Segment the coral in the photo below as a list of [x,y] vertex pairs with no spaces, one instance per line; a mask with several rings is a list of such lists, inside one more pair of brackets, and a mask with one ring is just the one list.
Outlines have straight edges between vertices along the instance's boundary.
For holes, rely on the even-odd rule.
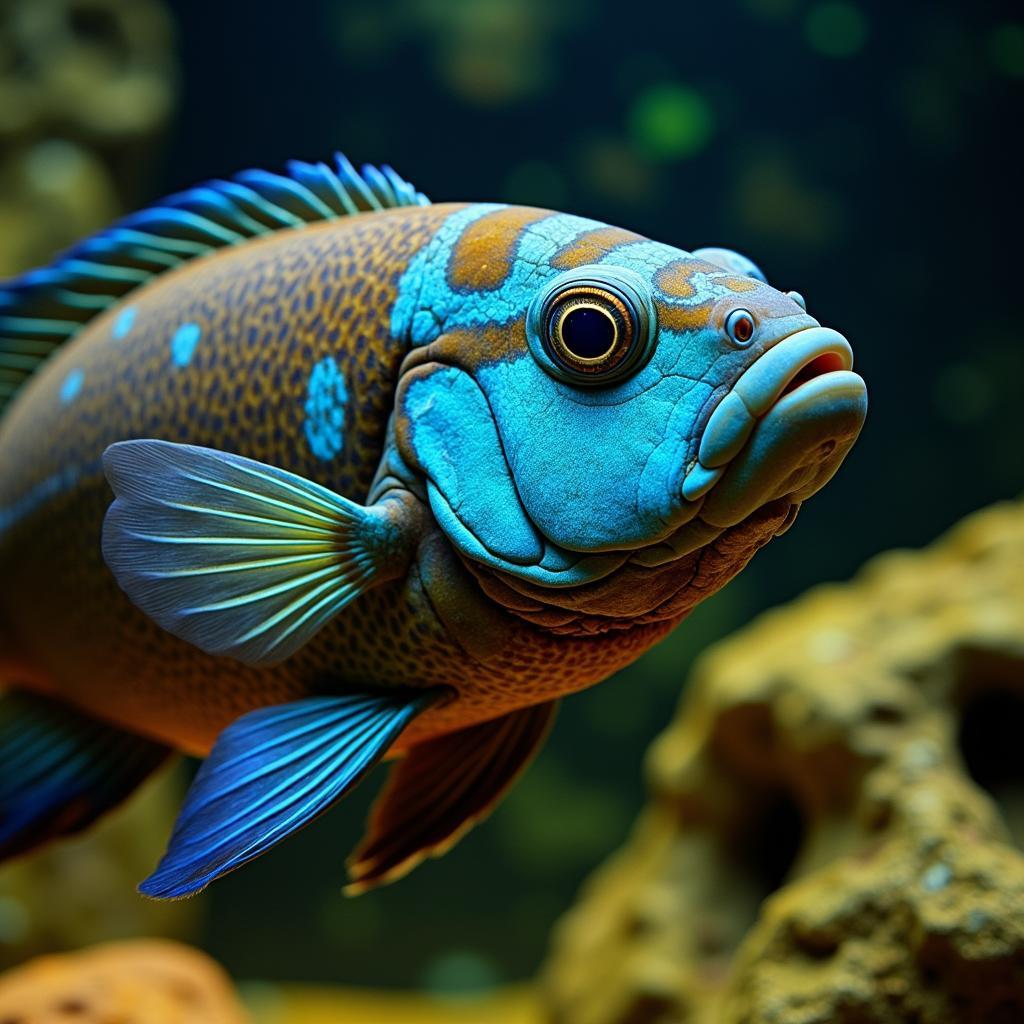
[[114,943],[78,953],[37,959],[0,977],[0,1020],[31,1024],[62,1020],[135,1024],[241,1024],[248,1019],[222,970],[204,955],[192,949],[168,941],[150,940],[131,943]]
[[996,1024],[1024,1019],[1024,858],[1014,840],[1024,838],[1024,774],[1020,738],[1024,723],[1024,504],[1006,504],[978,513],[926,551],[883,554],[848,584],[823,586],[760,619],[707,653],[698,666],[674,724],[655,742],[649,757],[650,802],[627,845],[589,882],[580,902],[560,925],[543,982],[548,1018],[561,1024],[896,1024]]

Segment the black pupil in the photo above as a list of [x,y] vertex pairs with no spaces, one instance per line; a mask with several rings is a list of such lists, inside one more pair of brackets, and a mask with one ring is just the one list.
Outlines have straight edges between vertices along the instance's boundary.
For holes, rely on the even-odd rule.
[[572,309],[561,320],[561,331],[562,341],[568,351],[580,359],[594,359],[604,355],[609,351],[615,340],[615,325],[608,315],[596,309],[584,306]]

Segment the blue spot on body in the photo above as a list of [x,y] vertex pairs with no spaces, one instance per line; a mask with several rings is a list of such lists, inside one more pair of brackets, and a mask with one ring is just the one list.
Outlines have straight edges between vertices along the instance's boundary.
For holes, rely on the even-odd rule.
[[317,458],[327,460],[336,457],[344,448],[344,432],[347,389],[345,378],[336,361],[330,357],[324,357],[313,368],[308,381],[306,402],[304,407],[306,416],[304,430],[310,449]]
[[62,403],[67,404],[73,401],[78,395],[82,388],[84,380],[84,371],[76,368],[69,372],[65,378],[61,386],[59,395]]
[[117,317],[113,326],[112,335],[115,340],[122,340],[131,330],[136,319],[137,311],[135,307],[129,306],[122,310]]
[[171,340],[171,351],[173,362],[179,367],[185,367],[189,365],[196,347],[201,337],[201,328],[194,321],[182,325],[177,329]]

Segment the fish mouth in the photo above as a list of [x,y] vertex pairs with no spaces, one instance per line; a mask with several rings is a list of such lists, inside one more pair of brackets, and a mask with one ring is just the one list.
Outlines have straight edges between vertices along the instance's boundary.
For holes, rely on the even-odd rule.
[[683,498],[690,502],[704,500],[698,517],[713,526],[728,527],[738,523],[767,502],[787,495],[795,504],[814,494],[833,476],[858,436],[867,414],[867,391],[863,379],[852,370],[854,353],[844,337],[832,329],[815,326],[799,330],[777,342],[744,371],[710,416],[702,436],[697,461],[690,467],[682,484]]

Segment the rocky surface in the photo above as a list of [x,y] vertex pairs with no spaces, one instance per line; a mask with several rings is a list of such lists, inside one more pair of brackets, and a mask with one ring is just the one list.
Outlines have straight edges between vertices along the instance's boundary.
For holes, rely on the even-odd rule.
[[72,954],[39,958],[0,977],[0,1020],[20,1024],[48,1024],[59,1021],[74,1021],[83,1024],[245,1024],[248,1018],[221,968],[200,952],[172,942],[153,940],[141,942],[115,943]]
[[653,746],[649,758],[650,801],[626,847],[596,874],[558,930],[542,986],[548,1019],[563,1024],[999,1024],[1024,1020],[1024,601],[1024,505],[1009,503],[975,514],[926,551],[883,554],[848,584],[824,586],[765,616],[709,652],[699,663],[675,721]]
[[162,0],[5,0],[0,6],[0,278],[47,261],[53,253],[112,220],[125,206],[135,206],[145,193],[139,183],[148,177],[156,146],[174,108],[177,72],[173,24]]

